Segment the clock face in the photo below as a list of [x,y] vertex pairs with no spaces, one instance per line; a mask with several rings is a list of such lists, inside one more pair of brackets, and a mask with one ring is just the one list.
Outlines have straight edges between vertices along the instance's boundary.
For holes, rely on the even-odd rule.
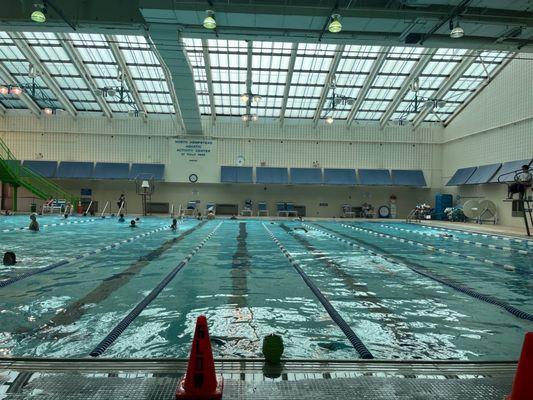
[[240,155],[242,156],[237,156],[235,161],[238,166],[240,166],[244,165],[245,160],[244,156]]
[[198,176],[195,174],[190,174],[188,180],[192,183],[194,183],[198,181]]

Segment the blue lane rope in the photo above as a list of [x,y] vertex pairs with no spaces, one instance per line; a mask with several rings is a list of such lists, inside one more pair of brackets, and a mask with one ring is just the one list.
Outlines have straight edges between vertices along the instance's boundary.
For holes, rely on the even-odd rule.
[[97,357],[103,354],[126,329],[145,308],[151,303],[172,280],[177,274],[207,242],[215,233],[222,224],[222,222],[220,222],[175,268],[140,302],[130,312],[127,316],[123,318],[99,344],[90,352],[90,356]]
[[435,234],[424,232],[403,228],[393,226],[389,225],[380,224],[380,226],[389,229],[416,234],[428,237],[440,238],[453,241],[460,243],[464,243],[474,245],[478,247],[485,247],[487,248],[514,252],[525,255],[531,254],[527,250],[515,249],[505,246],[500,246],[473,241],[465,239],[460,239],[456,237],[450,237],[442,236]]
[[[83,220],[77,221],[79,220],[73,221],[65,222],[41,225],[41,227],[51,227],[67,225],[74,224],[79,224],[83,223],[96,221],[100,219],[86,219],[88,220]],[[1,230],[0,232],[4,233],[18,231],[29,230],[29,227],[21,227],[17,228],[12,228]]]
[[[517,308],[503,301],[492,296],[481,293],[449,278],[445,278],[426,270],[404,262],[400,262],[393,258],[383,254],[378,253],[363,246],[353,242],[356,239],[346,235],[343,236],[350,237],[351,240],[347,240],[331,234],[308,224],[302,224],[309,228],[320,232],[327,236],[364,251],[374,256],[380,257],[385,260],[393,264],[405,267],[419,274],[465,294],[477,299],[500,307],[515,316],[524,320],[533,321],[533,315]],[[341,232],[332,231],[338,234],[343,235]],[[325,229],[329,229],[320,225],[318,225]]]
[[88,257],[111,249],[119,247],[124,244],[146,237],[158,232],[169,229],[167,225],[161,227],[145,233],[137,235],[121,241],[113,243],[104,247],[84,253],[78,255],[41,268],[38,268],[13,277],[0,281],[0,288],[3,288],[17,282],[32,276],[46,272],[65,265]]
[[470,255],[464,255],[458,252],[444,249],[429,245],[427,245],[424,243],[409,239],[402,238],[397,236],[391,235],[366,228],[362,228],[351,225],[341,224],[341,226],[349,228],[354,230],[364,232],[376,236],[388,238],[397,241],[410,244],[419,246],[434,251],[440,252],[440,253],[453,255],[460,258],[473,260],[478,262],[495,266],[500,267],[507,271],[515,271],[515,266],[508,264],[503,264],[489,259],[485,259],[477,257]]
[[269,234],[272,239],[284,255],[299,274],[310,289],[321,303],[332,319],[339,327],[346,336],[354,348],[363,359],[374,359],[373,355],[351,328],[335,309],[326,297],[322,293],[314,283],[303,270],[297,260],[292,257],[292,256],[272,232],[263,224],[263,226]]
[[490,234],[483,233],[454,228],[446,228],[438,226],[427,225],[423,224],[413,224],[419,226],[426,228],[444,231],[454,231],[462,233],[466,235],[477,236],[502,240],[509,241],[513,241],[518,243],[522,243],[533,246],[533,240],[529,239],[521,239],[507,236]]

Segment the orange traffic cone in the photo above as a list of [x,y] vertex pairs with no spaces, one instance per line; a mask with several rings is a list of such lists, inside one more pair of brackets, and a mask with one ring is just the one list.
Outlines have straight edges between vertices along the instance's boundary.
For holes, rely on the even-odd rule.
[[511,395],[506,397],[507,400],[529,400],[533,399],[533,332],[527,332],[525,337],[520,358],[518,364],[513,383]]
[[176,392],[176,399],[216,400],[222,399],[223,383],[223,377],[220,375],[216,376],[206,316],[202,315],[198,317],[186,374],[182,378],[179,383]]

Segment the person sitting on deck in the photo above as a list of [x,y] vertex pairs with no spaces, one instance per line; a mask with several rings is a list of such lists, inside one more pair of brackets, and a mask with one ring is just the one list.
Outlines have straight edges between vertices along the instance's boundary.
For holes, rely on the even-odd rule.
[[515,193],[519,193],[519,199],[524,199],[527,188],[532,186],[533,179],[533,175],[529,169],[529,165],[522,165],[522,172],[516,174],[514,178],[515,182],[508,186],[508,199],[512,199]]
[[29,216],[31,221],[29,226],[29,230],[32,231],[36,232],[39,231],[39,224],[37,221],[36,216],[37,215],[33,214]]

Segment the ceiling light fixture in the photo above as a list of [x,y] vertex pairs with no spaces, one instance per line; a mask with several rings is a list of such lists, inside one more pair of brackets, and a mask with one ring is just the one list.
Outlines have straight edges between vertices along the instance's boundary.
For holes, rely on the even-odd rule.
[[23,91],[22,88],[18,87],[19,86],[15,86],[10,89],[10,93],[14,95],[21,95]]
[[243,93],[240,97],[241,101],[245,104],[247,104],[250,98],[249,94],[247,93]]
[[342,25],[340,21],[340,17],[341,18],[339,14],[332,14],[330,18],[330,22],[328,26],[328,28],[329,32],[333,33],[337,33],[341,31],[342,29]]
[[256,120],[257,122],[258,118],[257,114],[245,114],[241,116],[242,121],[246,122],[251,121],[255,122]]
[[9,88],[5,86],[0,86],[0,93],[1,95],[5,95],[9,94]]
[[47,10],[46,3],[47,2],[43,1],[43,4],[35,4],[36,10],[32,12],[31,16],[30,17],[33,22],[42,23],[46,22],[46,14]]
[[451,19],[450,22],[450,37],[454,39],[457,39],[463,37],[465,33],[463,28],[459,25],[459,21],[458,19],[454,28],[453,19]]
[[328,116],[327,118],[326,116],[325,122],[330,125],[334,122],[334,118],[332,116]]
[[207,15],[204,20],[203,23],[204,28],[209,29],[211,30],[216,28],[217,26],[216,20],[215,20],[214,16],[215,14],[213,10],[206,10],[206,13]]
[[43,113],[48,116],[53,114],[54,112],[53,108],[47,107],[43,109]]
[[249,120],[249,116],[246,114],[241,116],[242,121],[247,122]]
[[261,96],[259,95],[253,95],[252,100],[255,104],[258,104],[260,102],[261,98]]

